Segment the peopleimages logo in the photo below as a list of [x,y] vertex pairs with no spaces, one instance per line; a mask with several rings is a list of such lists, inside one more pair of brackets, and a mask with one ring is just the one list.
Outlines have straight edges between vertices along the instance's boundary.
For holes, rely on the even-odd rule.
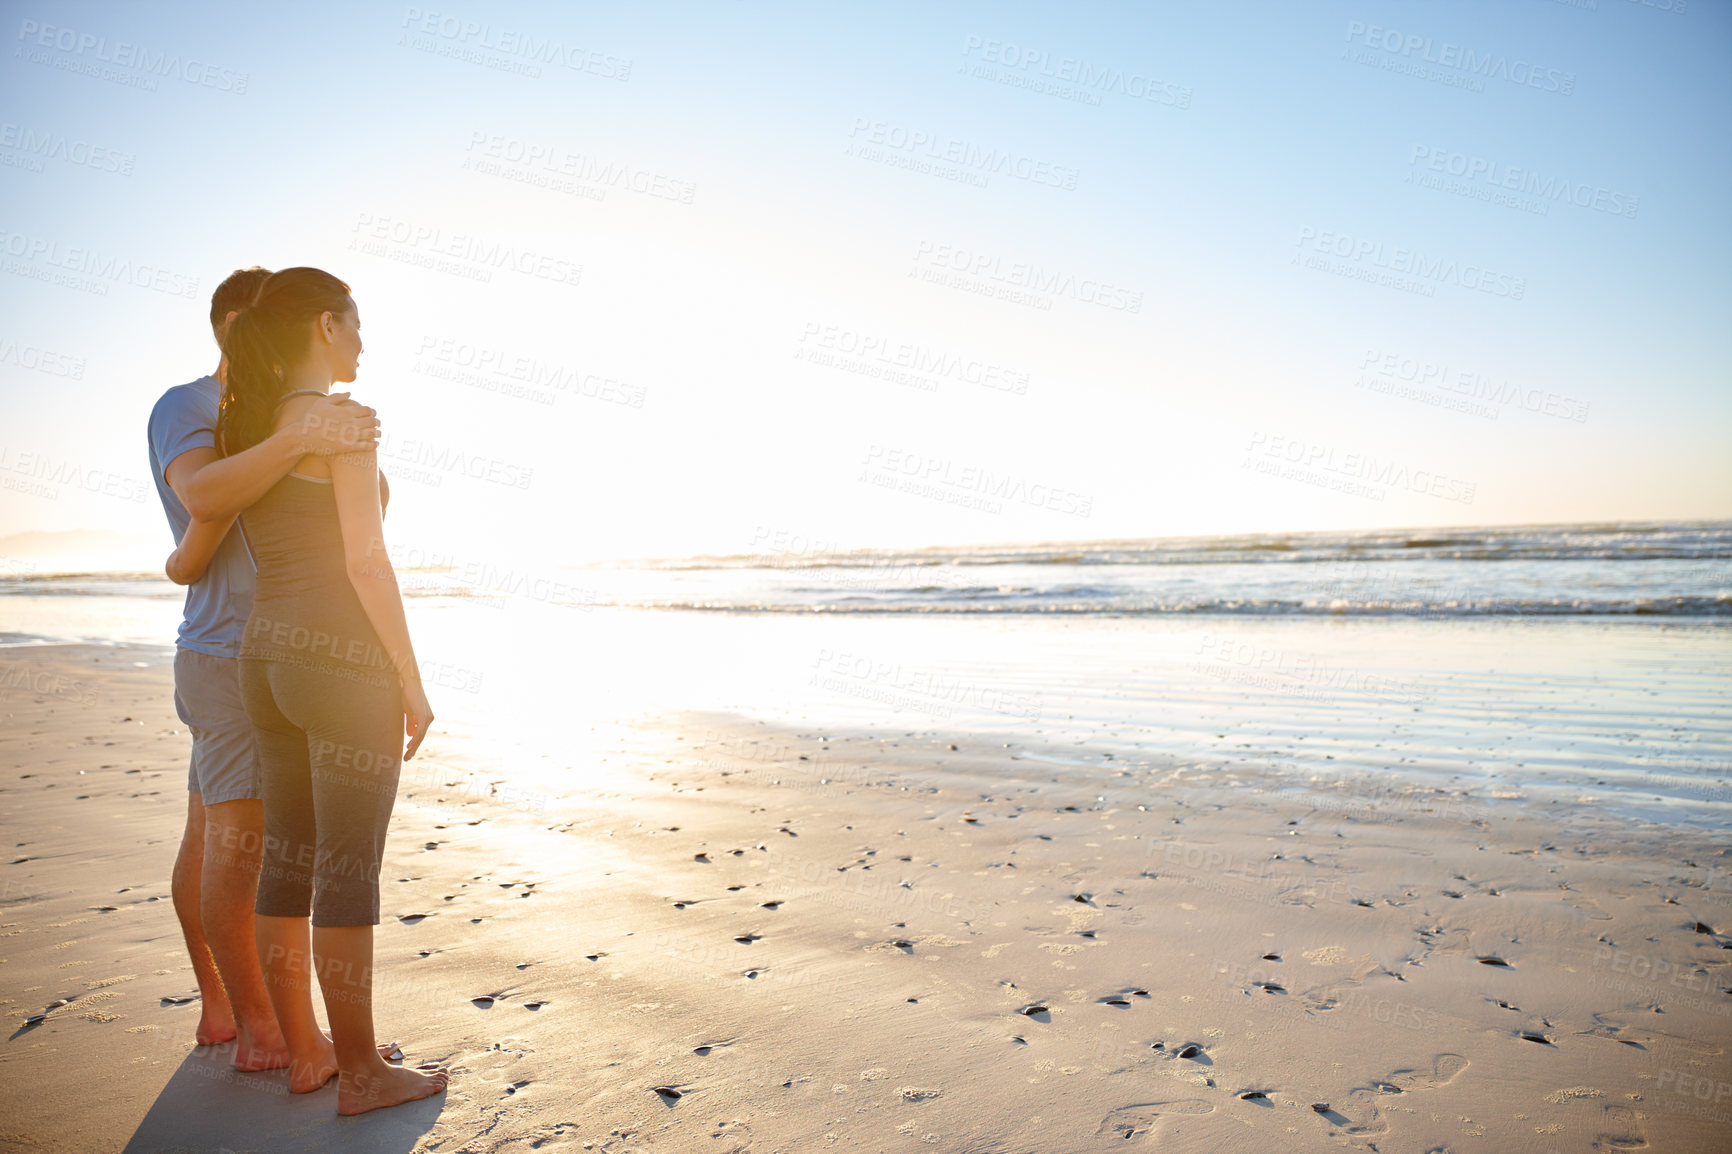
[[466,150],[471,154],[463,166],[487,172],[474,162],[482,158],[577,181],[624,189],[654,198],[690,205],[695,195],[695,183],[610,160],[605,162],[587,154],[571,151],[556,144],[523,140],[503,135],[472,130]]
[[58,500],[59,486],[137,503],[144,502],[151,490],[144,480],[36,451],[16,449],[0,444],[0,476],[0,481],[9,489]]
[[198,280],[158,266],[135,262],[117,255],[79,246],[65,246],[52,239],[0,230],[0,254],[21,259],[28,264],[6,270],[27,272],[31,266],[40,264],[44,270],[51,268],[96,279],[93,283],[107,293],[101,282],[124,283],[191,299],[198,295]]
[[[1368,453],[1357,451],[1345,452],[1328,445],[1259,430],[1253,432],[1242,467],[1259,472],[1318,484],[1334,479],[1363,484],[1328,484],[1324,486],[1363,495],[1359,490],[1375,486],[1399,489],[1465,504],[1474,503],[1476,483]],[[1381,489],[1375,499],[1382,500]]]
[[126,41],[109,42],[107,38],[65,27],[44,24],[26,18],[21,23],[17,39],[27,46],[54,49],[78,58],[135,70],[155,76],[180,79],[188,83],[244,95],[250,78],[248,73],[205,63],[165,51],[157,51]]
[[401,26],[409,32],[438,38],[457,48],[485,50],[539,64],[549,64],[623,82],[629,80],[633,61],[606,53],[595,51],[548,36],[517,29],[496,26],[490,23],[411,6],[406,8]]
[[965,58],[976,58],[988,64],[1074,85],[1079,92],[1093,96],[1091,103],[1099,103],[1098,91],[1114,92],[1128,97],[1188,109],[1193,93],[1189,87],[1156,78],[1150,74],[1097,65],[1079,58],[1051,53],[977,35],[968,35],[962,52]]
[[1563,95],[1573,94],[1574,73],[1543,66],[1497,53],[1479,51],[1449,42],[1438,42],[1429,37],[1411,34],[1350,20],[1346,41],[1381,51],[1404,64],[1415,66],[1429,64],[1483,80],[1500,80]]
[[395,461],[410,466],[423,466],[431,472],[432,483],[439,484],[445,474],[453,474],[514,488],[527,489],[531,484],[534,470],[517,463],[470,453],[457,446],[434,443],[419,439],[399,439],[386,432],[381,439],[377,454],[381,459]]
[[1449,284],[1513,300],[1522,300],[1525,295],[1525,278],[1499,273],[1476,264],[1466,264],[1442,258],[1431,258],[1416,250],[1399,247],[1386,247],[1383,242],[1302,226],[1296,244],[1301,248],[1387,270],[1425,282]]
[[1088,517],[1092,511],[1093,496],[1010,474],[1001,474],[976,464],[966,463],[874,443],[869,447],[863,461],[862,481],[995,513],[1002,512],[1002,501],[1015,501],[1060,513]]
[[887,149],[892,155],[905,153],[912,159],[953,164],[978,174],[997,174],[1066,190],[1075,190],[1080,170],[1028,156],[1010,149],[990,148],[934,130],[914,128],[865,117],[855,117],[850,132],[852,154],[872,159],[882,159],[872,153]]
[[1578,422],[1586,422],[1590,402],[1552,391],[1522,387],[1494,377],[1488,373],[1470,369],[1456,369],[1440,361],[1429,361],[1369,348],[1362,357],[1361,371],[1367,370],[1391,382],[1404,382],[1426,389],[1441,390],[1503,406],[1517,404],[1526,411]]
[[936,390],[936,378],[946,378],[1022,395],[1027,392],[1031,374],[979,359],[966,359],[948,351],[839,326],[808,322],[803,329],[795,357],[828,367],[838,362],[822,354],[836,354],[843,359],[895,369],[906,369],[921,380],[930,380]]
[[1007,262],[996,255],[921,239],[917,244],[913,260],[917,263],[1035,293],[1067,297],[1076,301],[1118,311],[1139,313],[1143,298],[1142,291],[1133,291],[1092,279],[1024,262]]
[[22,344],[15,339],[0,338],[0,364],[10,363],[18,367],[82,381],[86,365],[85,358],[55,351],[31,344]]
[[134,172],[135,154],[49,131],[40,131],[8,121],[0,124],[0,148],[18,151],[36,160],[56,159],[75,165],[128,176]]
[[580,285],[584,265],[471,233],[456,233],[399,218],[363,212],[358,215],[349,247],[436,271],[449,272],[485,282],[491,281],[491,270],[503,269],[555,283]]
[[1514,191],[1546,201],[1560,201],[1612,215],[1635,218],[1639,207],[1639,198],[1619,191],[1555,176],[1545,176],[1530,168],[1509,165],[1492,159],[1415,143],[1410,149],[1409,166],[1459,178],[1472,184],[1482,184],[1494,189]]
[[578,395],[639,409],[643,407],[646,391],[644,387],[587,371],[580,366],[546,362],[532,355],[441,336],[427,335],[421,339],[416,355],[459,369],[473,369],[478,373],[501,377],[533,387]]

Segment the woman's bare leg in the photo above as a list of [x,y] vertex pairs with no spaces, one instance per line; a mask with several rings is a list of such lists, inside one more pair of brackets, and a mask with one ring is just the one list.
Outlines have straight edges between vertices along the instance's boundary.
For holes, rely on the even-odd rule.
[[448,1077],[443,1070],[427,1073],[388,1064],[377,1051],[372,1010],[373,925],[313,928],[313,941],[339,1070],[338,1113],[350,1116],[431,1096],[445,1089]]
[[311,998],[311,969],[312,959],[309,918],[300,917],[255,916],[255,933],[264,980],[282,1035],[289,1050],[290,1092],[303,1093],[315,1090],[328,1081],[336,1069],[331,1041],[319,1027]]
[[[256,916],[255,930],[266,986],[289,1048],[290,1091],[301,1094],[320,1089],[339,1071],[332,1037],[318,1026],[311,998],[311,947],[309,918]],[[396,1047],[392,1043],[376,1047],[380,1062]]]

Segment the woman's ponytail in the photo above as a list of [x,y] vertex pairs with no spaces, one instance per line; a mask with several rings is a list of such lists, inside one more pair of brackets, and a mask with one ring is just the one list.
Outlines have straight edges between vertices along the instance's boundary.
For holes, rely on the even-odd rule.
[[226,455],[251,447],[268,437],[276,404],[283,391],[283,376],[287,369],[267,334],[256,306],[248,305],[229,321],[221,343],[227,363],[219,409],[217,432],[219,450]]
[[301,267],[278,271],[265,279],[252,303],[238,311],[218,338],[226,360],[217,426],[218,451],[228,456],[259,444],[271,434],[288,373],[307,355],[307,323],[326,311],[343,315],[353,304],[347,284],[320,269]]

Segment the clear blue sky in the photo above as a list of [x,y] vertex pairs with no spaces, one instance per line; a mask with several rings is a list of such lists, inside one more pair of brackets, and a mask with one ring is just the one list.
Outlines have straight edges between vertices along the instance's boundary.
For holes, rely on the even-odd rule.
[[[1002,5],[918,4],[8,5],[1,76],[0,535],[37,528],[167,532],[147,491],[143,420],[158,393],[215,365],[205,313],[216,281],[239,264],[318,264],[354,286],[367,348],[355,392],[383,412],[395,497],[388,526],[399,547],[523,549],[563,557],[750,551],[767,527],[845,545],[1093,538],[1259,530],[1732,516],[1731,227],[1732,9],[1699,0],[1676,12],[1628,0],[1356,3]],[[115,277],[124,267],[153,269],[178,296]]]

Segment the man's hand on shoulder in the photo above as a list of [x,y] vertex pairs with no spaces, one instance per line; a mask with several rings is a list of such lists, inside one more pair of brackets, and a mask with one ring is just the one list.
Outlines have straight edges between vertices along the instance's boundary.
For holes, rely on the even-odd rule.
[[380,424],[375,410],[352,400],[346,391],[319,398],[309,405],[294,427],[299,435],[302,452],[324,456],[376,449],[380,434]]

